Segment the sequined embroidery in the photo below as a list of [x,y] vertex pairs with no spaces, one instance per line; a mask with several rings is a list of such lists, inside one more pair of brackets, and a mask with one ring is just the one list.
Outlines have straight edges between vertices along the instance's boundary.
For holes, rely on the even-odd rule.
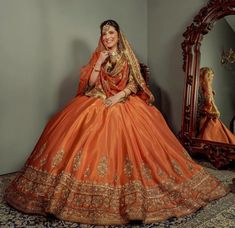
[[90,175],[90,167],[87,167],[84,173],[84,176],[87,177]]
[[53,159],[52,162],[51,167],[54,168],[62,161],[64,154],[64,149],[61,149],[61,150],[57,152],[57,153]]
[[46,147],[47,143],[47,142],[43,144],[38,152],[35,156],[33,160],[34,161],[36,161],[43,153]]
[[106,175],[108,166],[107,161],[107,157],[105,156],[103,156],[100,160],[98,165],[97,168],[99,175],[104,176]]
[[164,172],[161,168],[160,166],[155,167],[157,168],[157,172],[160,177],[164,176]]
[[147,164],[143,163],[141,166],[141,172],[143,173],[144,177],[148,179],[152,179],[153,178],[152,175],[151,169],[149,168]]
[[[111,184],[107,182],[103,183],[95,182],[91,180],[78,180],[69,173],[63,172],[57,176],[51,174],[28,166],[21,170],[20,176],[8,188],[6,192],[5,199],[17,208],[23,211],[32,213],[45,214],[45,200],[50,199],[54,203],[48,204],[47,213],[52,212],[56,215],[65,220],[77,221],[85,223],[94,223],[94,220],[100,224],[127,223],[123,214],[127,213],[128,217],[134,219],[138,218],[147,223],[159,220],[164,220],[175,215],[179,216],[194,212],[196,208],[203,206],[209,201],[225,195],[228,191],[218,180],[210,175],[202,169],[198,171],[190,178],[180,183],[175,182],[170,178],[164,178],[161,183],[151,186],[147,186],[138,180],[130,180],[121,185]],[[192,191],[196,193],[192,195]],[[144,214],[142,210],[144,206]],[[30,195],[35,197],[28,197]],[[13,187],[17,185],[17,188]]]
[[174,170],[178,175],[182,176],[182,174],[183,174],[181,169],[176,160],[172,160],[172,164],[174,168]]
[[127,158],[126,157],[124,164],[124,172],[126,176],[131,177],[133,172],[133,165],[129,159]]
[[73,171],[76,171],[79,167],[81,163],[81,154],[82,150],[81,150],[74,156],[73,163]]

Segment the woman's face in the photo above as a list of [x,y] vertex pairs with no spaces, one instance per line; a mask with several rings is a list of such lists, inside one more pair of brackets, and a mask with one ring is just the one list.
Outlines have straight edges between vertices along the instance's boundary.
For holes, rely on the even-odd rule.
[[110,50],[116,51],[118,42],[118,33],[114,27],[109,25],[105,25],[102,30],[102,41],[105,47]]
[[209,71],[208,74],[208,82],[211,83],[212,83],[214,76],[214,75],[213,71]]

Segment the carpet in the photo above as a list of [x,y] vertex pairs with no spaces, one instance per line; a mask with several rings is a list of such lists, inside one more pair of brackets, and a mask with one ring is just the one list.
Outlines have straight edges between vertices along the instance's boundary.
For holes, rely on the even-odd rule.
[[[39,228],[44,227],[54,227],[58,228],[63,227],[91,228],[107,228],[117,228],[121,227],[128,228],[134,227],[135,228],[141,228],[139,227],[148,228],[156,227],[163,228],[210,228],[214,227],[218,228],[223,227],[230,228],[235,227],[235,193],[230,193],[226,196],[218,200],[213,201],[193,214],[180,218],[172,218],[165,221],[146,225],[142,224],[114,225],[105,226],[89,225],[81,224],[59,220],[53,217],[47,217],[35,215],[29,215],[22,213],[7,205],[3,198],[4,191],[9,182],[13,179],[16,174],[9,174],[0,176],[0,227],[35,227]],[[230,170],[217,170],[206,163],[202,164],[206,170],[226,184],[230,184],[235,176],[235,172]]]

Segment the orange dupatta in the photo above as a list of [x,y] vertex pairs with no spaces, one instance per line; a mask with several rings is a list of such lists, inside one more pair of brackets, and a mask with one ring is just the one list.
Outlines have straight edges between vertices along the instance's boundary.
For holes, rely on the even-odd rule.
[[[126,58],[128,65],[130,69],[129,71],[133,76],[138,86],[139,90],[137,94],[140,98],[146,101],[146,103],[150,104],[154,102],[154,97],[153,95],[148,88],[144,80],[142,75],[141,75],[139,63],[127,40],[122,32],[120,32],[119,44],[119,48],[124,54]],[[80,78],[77,95],[83,95],[85,92],[88,85],[91,73],[92,73],[93,67],[98,59],[100,51],[106,50],[105,49],[100,37],[99,41],[98,46],[92,56],[88,64],[81,69],[80,74]]]

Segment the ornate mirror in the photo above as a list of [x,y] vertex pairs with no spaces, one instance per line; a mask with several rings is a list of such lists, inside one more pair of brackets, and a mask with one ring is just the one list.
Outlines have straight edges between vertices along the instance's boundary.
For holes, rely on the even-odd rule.
[[[186,149],[190,152],[191,155],[198,153],[206,155],[215,167],[221,168],[228,164],[235,159],[235,136],[230,127],[235,115],[235,73],[234,69],[235,33],[231,26],[230,22],[235,20],[235,0],[210,0],[199,12],[194,18],[193,22],[186,30],[183,35],[184,39],[182,45],[184,62],[183,67],[185,74],[185,80],[182,127],[181,130],[181,140]],[[226,140],[216,135],[224,135],[229,137]],[[231,36],[227,37],[227,34],[231,34]]]

